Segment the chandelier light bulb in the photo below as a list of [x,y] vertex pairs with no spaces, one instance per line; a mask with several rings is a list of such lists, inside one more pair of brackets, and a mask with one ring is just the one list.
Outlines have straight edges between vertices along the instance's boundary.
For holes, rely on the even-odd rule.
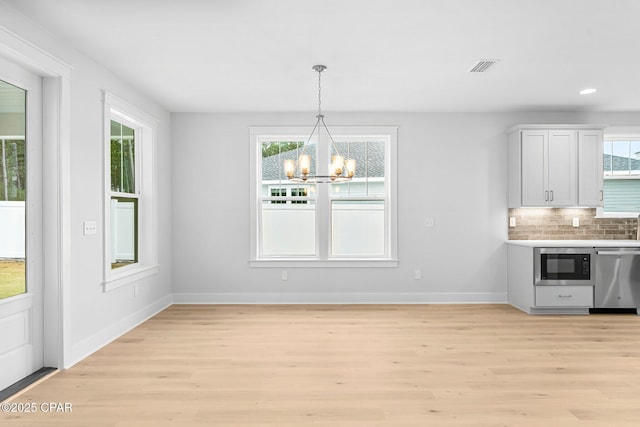
[[289,159],[284,161],[284,168],[285,174],[287,178],[291,178],[294,176],[295,168],[295,163],[294,161]]
[[356,160],[354,159],[348,159],[346,163],[347,175],[349,178],[353,178],[356,168]]
[[334,175],[339,176],[337,175],[342,175],[343,171],[344,160],[343,156],[339,155],[335,155],[333,156],[332,157],[332,167],[331,167],[333,174]]
[[299,159],[299,163],[300,171],[302,175],[307,175],[310,173],[310,169],[311,161],[310,155],[304,154],[305,155],[301,155]]

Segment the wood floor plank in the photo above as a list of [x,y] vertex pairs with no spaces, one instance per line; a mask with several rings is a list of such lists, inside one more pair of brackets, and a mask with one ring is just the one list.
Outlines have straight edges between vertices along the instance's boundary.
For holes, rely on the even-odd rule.
[[496,427],[515,426],[618,427],[637,426],[640,419],[640,317],[635,315],[531,316],[504,305],[174,305],[68,370],[57,374],[16,398],[12,403],[69,402],[73,412],[0,413],[2,426],[234,426],[375,426]]

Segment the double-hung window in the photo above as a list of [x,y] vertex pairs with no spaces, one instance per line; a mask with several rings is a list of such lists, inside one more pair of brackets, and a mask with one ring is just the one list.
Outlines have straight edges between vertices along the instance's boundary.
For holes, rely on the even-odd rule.
[[157,201],[155,186],[155,136],[157,129],[157,121],[152,117],[110,93],[105,92],[104,143],[105,162],[104,221],[104,289],[107,291],[156,273],[158,269],[157,260]]
[[[250,128],[251,158],[251,238],[250,261],[253,266],[397,266],[396,163],[397,128],[382,126],[331,127],[335,148],[325,133],[320,133],[307,142],[311,129],[298,127],[276,128]],[[356,160],[356,172],[352,180],[344,183],[301,183],[288,181],[284,169],[284,160],[297,160],[303,149],[311,156],[311,174],[327,175],[329,160],[336,148],[343,157]]]
[[640,213],[640,134],[634,135],[617,135],[605,135],[603,151],[604,176],[603,195],[603,207],[599,213],[606,216],[635,217]]

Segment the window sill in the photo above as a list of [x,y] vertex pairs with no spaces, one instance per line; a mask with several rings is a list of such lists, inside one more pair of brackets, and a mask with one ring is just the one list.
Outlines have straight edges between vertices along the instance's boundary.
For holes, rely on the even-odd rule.
[[394,268],[398,267],[399,260],[395,259],[344,259],[322,260],[284,259],[274,259],[266,260],[253,260],[249,261],[250,267],[267,268],[331,268]]
[[141,266],[133,268],[121,273],[112,275],[111,277],[103,282],[104,292],[108,292],[118,288],[156,274],[159,272],[159,265],[152,265],[150,266]]
[[598,219],[607,218],[638,218],[640,212],[604,212],[603,213],[602,208],[597,208],[595,218],[600,218]]

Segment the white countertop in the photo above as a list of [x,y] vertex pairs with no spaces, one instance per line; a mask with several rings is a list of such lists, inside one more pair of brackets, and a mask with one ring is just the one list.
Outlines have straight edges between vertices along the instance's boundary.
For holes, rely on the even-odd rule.
[[507,243],[515,245],[531,247],[640,247],[640,241],[636,240],[508,240]]

